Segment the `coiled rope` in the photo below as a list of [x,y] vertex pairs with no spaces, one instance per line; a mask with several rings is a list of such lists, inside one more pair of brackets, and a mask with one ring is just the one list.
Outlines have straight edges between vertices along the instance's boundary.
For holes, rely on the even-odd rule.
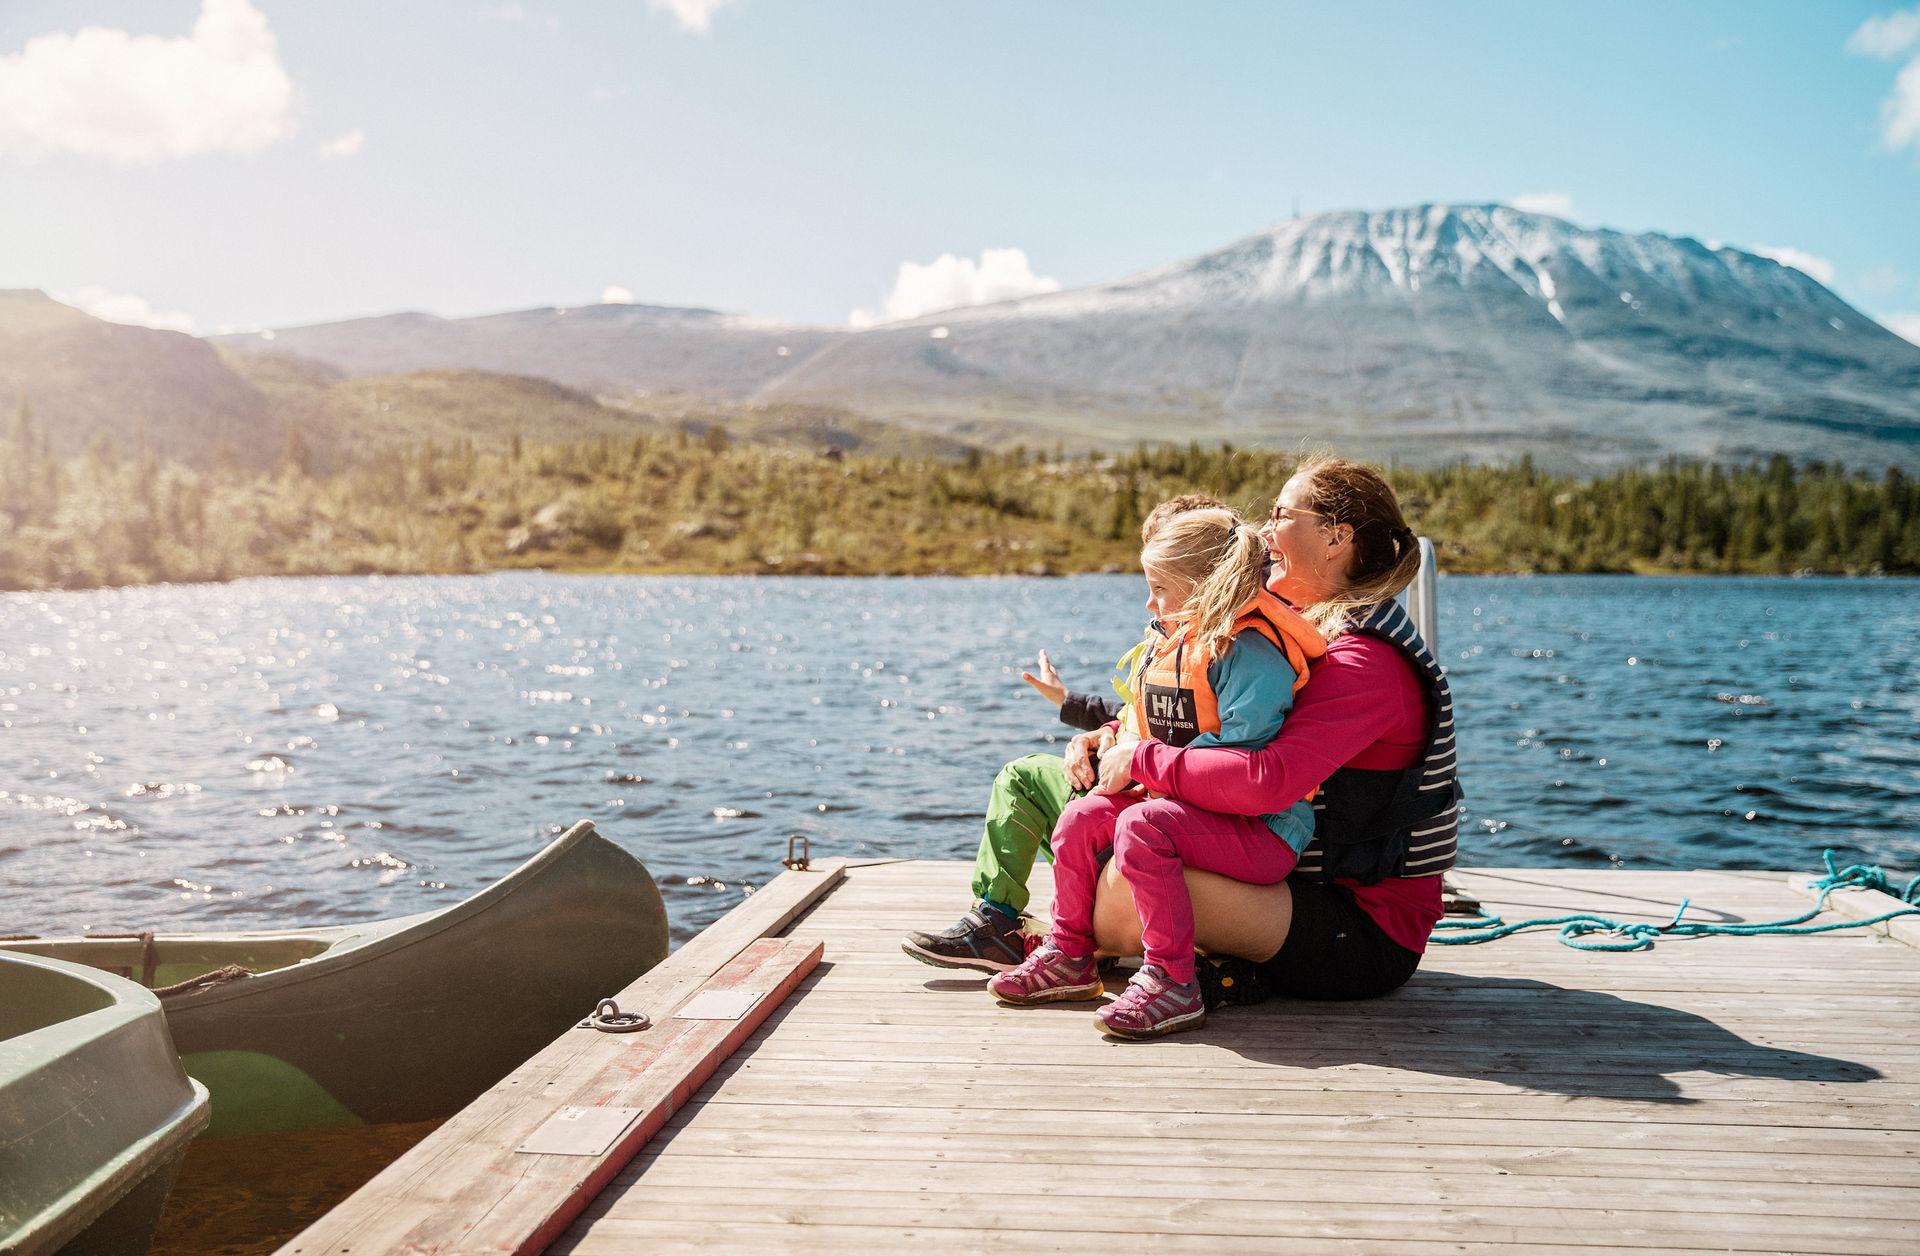
[[[1809,934],[1868,926],[1903,916],[1920,914],[1920,875],[1896,892],[1879,866],[1857,865],[1837,870],[1834,850],[1823,853],[1828,875],[1810,882],[1808,888],[1821,891],[1814,907],[1803,915],[1778,921],[1744,924],[1681,923],[1691,899],[1685,899],[1667,925],[1617,921],[1589,913],[1539,918],[1508,924],[1498,916],[1483,912],[1477,916],[1441,920],[1435,927],[1430,942],[1451,945],[1484,943],[1530,929],[1561,925],[1557,939],[1564,945],[1580,950],[1618,952],[1650,949],[1659,936],[1733,936]],[[1806,924],[1823,911],[1829,895],[1842,888],[1877,890],[1895,897],[1908,906],[1871,918],[1816,925]],[[1599,933],[1613,940],[1588,937]]]

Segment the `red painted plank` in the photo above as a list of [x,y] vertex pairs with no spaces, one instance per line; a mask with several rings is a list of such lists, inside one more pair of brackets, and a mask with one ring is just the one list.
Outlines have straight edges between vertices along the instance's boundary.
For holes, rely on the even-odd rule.
[[[652,1058],[636,1069],[621,1061],[615,1061],[599,1075],[611,1083],[585,1106],[642,1108],[642,1114],[613,1147],[587,1166],[583,1157],[570,1157],[587,1170],[568,1193],[554,1200],[551,1213],[512,1250],[519,1256],[533,1256],[555,1240],[646,1143],[815,967],[825,946],[816,941],[764,939],[750,945],[700,987],[702,991],[734,990],[766,992],[739,1021],[668,1020],[637,1037],[661,1036],[646,1044]],[[506,1244],[488,1244],[488,1250],[503,1250]]]
[[[571,1066],[522,1088],[503,1083],[434,1135],[441,1148],[403,1174],[398,1163],[282,1249],[283,1256],[366,1256],[379,1251],[424,1256],[495,1256],[539,1252],[566,1228],[665,1123],[816,966],[824,950],[822,942],[760,938],[746,945],[667,1009],[655,1010],[656,1024],[635,1034],[607,1034],[571,1029]],[[570,1155],[516,1150],[564,1108],[622,1108],[638,1113],[613,1144],[598,1155]],[[680,1020],[671,1015],[689,1000],[706,991],[758,994],[752,1005],[737,1020]],[[445,1136],[456,1122],[464,1125],[451,1142]]]

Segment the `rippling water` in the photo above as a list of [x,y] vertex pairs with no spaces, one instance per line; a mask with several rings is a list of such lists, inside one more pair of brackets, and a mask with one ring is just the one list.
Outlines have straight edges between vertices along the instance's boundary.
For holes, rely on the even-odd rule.
[[[1067,733],[1016,674],[1044,646],[1077,688],[1099,686],[1143,620],[1138,576],[1047,580],[574,577],[506,573],[488,577],[251,580],[232,584],[0,596],[0,932],[268,927],[378,918],[453,903],[509,870],[565,825],[584,816],[645,861],[665,893],[676,940],[684,940],[778,871],[789,833],[807,833],[816,855],[971,857],[990,776],[1003,761]],[[1824,847],[1910,875],[1920,864],[1920,597],[1901,581],[1458,577],[1441,581],[1440,639],[1461,710],[1467,863],[1813,869]]]

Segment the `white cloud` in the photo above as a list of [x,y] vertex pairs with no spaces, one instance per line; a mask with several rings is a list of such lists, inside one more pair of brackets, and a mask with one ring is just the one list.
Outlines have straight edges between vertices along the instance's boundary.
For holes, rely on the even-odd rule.
[[634,300],[633,294],[626,288],[616,285],[609,285],[603,291],[601,298],[601,304],[632,304]]
[[1887,149],[1896,151],[1910,145],[1920,152],[1920,54],[1916,54],[1897,74],[1893,90],[1881,106],[1882,140]]
[[358,154],[364,144],[365,134],[362,129],[354,129],[320,146],[316,151],[321,157],[335,159],[349,158]]
[[1892,59],[1920,45],[1920,6],[1914,9],[1866,19],[1847,41],[1846,51],[1884,59]]
[[900,264],[892,292],[884,300],[882,313],[856,309],[849,317],[851,326],[864,327],[959,307],[978,305],[1060,290],[1058,280],[1034,274],[1026,253],[1020,248],[983,249],[979,262],[945,253],[928,265],[907,261]]
[[1878,320],[1883,326],[1913,343],[1920,346],[1920,312],[1896,312],[1881,316]]
[[1888,60],[1907,57],[1906,63],[1896,75],[1892,91],[1881,103],[1881,140],[1884,147],[1895,152],[1910,145],[1920,153],[1920,7],[1869,18],[1849,37],[1847,51]]
[[255,153],[293,133],[293,89],[264,16],[247,0],[205,0],[189,37],[164,37],[90,26],[71,34],[57,32],[31,38],[19,52],[0,56],[0,154],[28,161],[61,152],[123,164],[149,164],[214,152]]
[[183,312],[156,311],[146,299],[134,294],[116,293],[99,286],[87,286],[71,291],[57,291],[50,293],[54,300],[81,310],[104,321],[177,331],[192,334],[195,326],[193,317]]
[[719,10],[732,4],[735,0],[648,0],[649,8],[657,12],[669,12],[682,31],[703,35],[709,32],[712,16]]
[[1832,285],[1837,271],[1834,263],[1824,258],[1791,247],[1755,247],[1750,250],[1753,254],[1771,259],[1785,266],[1796,269],[1811,277],[1823,285]]
[[1520,195],[1511,200],[1512,208],[1525,212],[1543,214],[1561,218],[1572,218],[1574,214],[1573,197],[1566,192],[1540,192]]

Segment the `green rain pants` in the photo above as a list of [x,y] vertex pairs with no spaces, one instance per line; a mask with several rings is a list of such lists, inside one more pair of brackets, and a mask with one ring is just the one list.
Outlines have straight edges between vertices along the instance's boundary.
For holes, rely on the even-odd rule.
[[993,782],[972,885],[973,895],[1023,912],[1029,901],[1027,882],[1037,854],[1042,853],[1052,863],[1051,834],[1071,796],[1061,755],[1033,754],[1005,764]]

